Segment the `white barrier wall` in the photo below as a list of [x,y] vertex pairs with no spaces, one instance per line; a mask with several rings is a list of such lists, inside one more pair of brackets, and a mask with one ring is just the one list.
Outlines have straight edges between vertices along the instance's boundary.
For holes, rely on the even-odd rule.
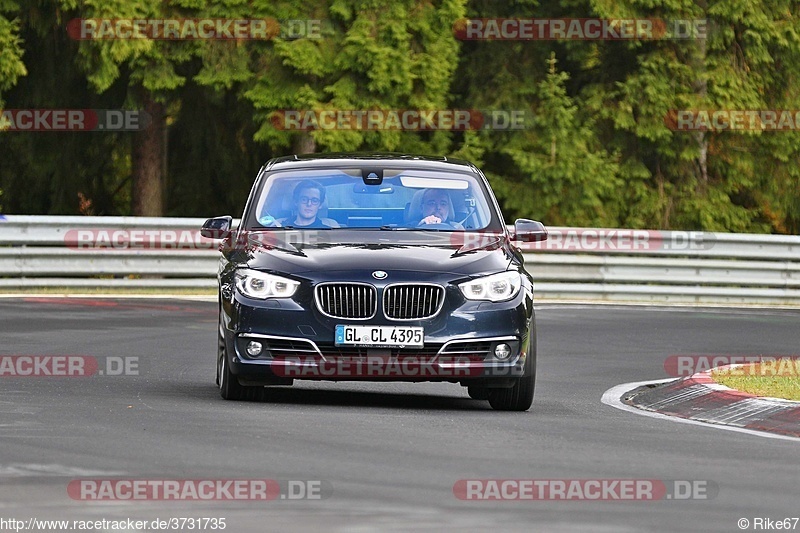
[[[552,299],[661,302],[800,304],[800,236],[795,236],[555,227],[549,229],[550,237],[547,241],[522,245],[527,268],[534,276],[537,297]],[[82,287],[215,288],[219,254],[215,242],[199,236],[199,229],[204,219],[178,218],[17,216],[0,216],[0,288],[27,287]]]

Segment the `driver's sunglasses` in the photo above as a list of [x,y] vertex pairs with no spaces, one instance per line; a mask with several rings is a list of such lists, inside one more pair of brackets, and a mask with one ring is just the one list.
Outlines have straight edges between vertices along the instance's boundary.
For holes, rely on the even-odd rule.
[[302,196],[299,198],[299,202],[303,204],[308,204],[316,206],[320,204],[320,198],[316,197],[312,197]]
[[438,201],[438,202],[434,200],[430,200],[426,202],[425,201],[424,205],[429,208],[433,208],[437,207],[448,208],[449,206],[448,202],[446,200]]

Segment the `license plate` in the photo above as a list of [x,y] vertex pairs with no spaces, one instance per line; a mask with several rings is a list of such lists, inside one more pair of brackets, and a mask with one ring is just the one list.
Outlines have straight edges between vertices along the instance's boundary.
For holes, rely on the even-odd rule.
[[424,327],[346,325],[337,325],[335,331],[335,346],[395,347],[423,347]]

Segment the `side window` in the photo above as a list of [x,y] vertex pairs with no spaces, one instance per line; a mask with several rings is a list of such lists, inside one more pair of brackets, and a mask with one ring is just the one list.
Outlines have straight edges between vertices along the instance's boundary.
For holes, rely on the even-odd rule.
[[291,199],[292,195],[291,184],[286,180],[281,180],[273,184],[258,211],[257,216],[258,222],[262,225],[268,227],[276,225],[276,222],[291,216]]
[[473,188],[462,191],[454,191],[453,200],[456,220],[462,224],[465,229],[480,229],[486,225],[485,213],[483,211],[483,203],[480,198],[475,196]]

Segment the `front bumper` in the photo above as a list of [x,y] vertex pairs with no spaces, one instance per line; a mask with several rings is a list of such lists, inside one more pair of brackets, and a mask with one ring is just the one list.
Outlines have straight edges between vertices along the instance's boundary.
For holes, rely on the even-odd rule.
[[[532,300],[523,290],[514,300],[498,303],[463,301],[455,308],[444,309],[430,320],[406,321],[401,324],[424,327],[424,346],[420,348],[376,348],[336,347],[333,341],[335,325],[350,322],[325,316],[311,306],[307,310],[292,299],[255,301],[236,293],[230,305],[223,307],[224,334],[231,371],[244,384],[276,384],[289,383],[294,379],[342,381],[358,380],[379,381],[445,381],[465,384],[480,383],[493,386],[511,386],[514,378],[523,377],[526,357],[535,357],[535,347],[530,347],[533,323]],[[401,325],[382,317],[357,322],[362,325]],[[494,353],[496,346],[502,343],[511,347],[510,356],[500,359]],[[251,342],[259,342],[263,347],[261,353],[250,355],[246,346]]]
[[[347,380],[404,381],[444,381],[457,382],[487,378],[522,377],[525,359],[531,355],[520,349],[520,338],[511,336],[487,338],[453,339],[437,349],[429,346],[420,349],[324,348],[306,339],[246,333],[234,337],[231,365],[232,372],[246,380],[259,381],[262,377],[268,382],[273,379],[305,379],[338,381]],[[497,344],[507,344],[513,350],[508,358],[500,360],[492,353]],[[249,356],[245,346],[254,341],[264,346],[263,353],[256,357]],[[287,349],[290,344],[294,349]]]

